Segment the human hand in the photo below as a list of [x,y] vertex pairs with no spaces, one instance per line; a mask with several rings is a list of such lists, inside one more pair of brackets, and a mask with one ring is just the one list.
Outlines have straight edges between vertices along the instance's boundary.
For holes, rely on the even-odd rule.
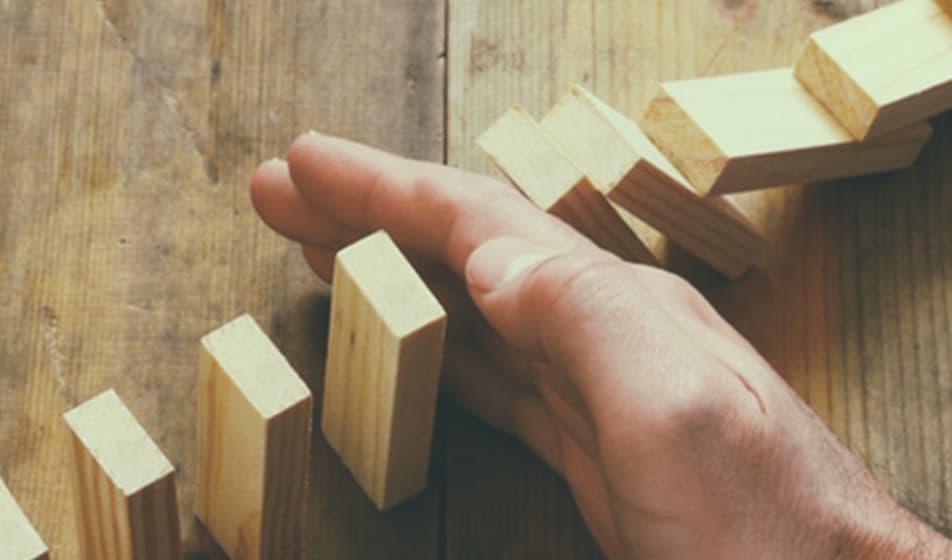
[[685,280],[664,271],[624,262],[598,248],[566,224],[536,208],[513,189],[493,179],[434,164],[411,161],[339,139],[310,133],[295,140],[287,159],[262,163],[252,179],[251,197],[260,215],[275,230],[301,243],[306,260],[319,276],[330,281],[335,251],[376,230],[385,229],[410,257],[450,315],[443,383],[455,399],[485,421],[518,437],[567,480],[583,517],[605,553],[612,558],[770,558],[949,557],[949,543],[901,509],[765,361]]

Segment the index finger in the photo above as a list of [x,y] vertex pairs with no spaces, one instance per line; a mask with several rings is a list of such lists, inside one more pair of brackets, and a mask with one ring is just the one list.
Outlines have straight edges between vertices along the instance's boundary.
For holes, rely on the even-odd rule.
[[309,203],[347,228],[367,233],[380,229],[386,230],[402,247],[444,260],[457,273],[462,274],[469,255],[482,243],[501,236],[519,237],[545,246],[569,249],[594,246],[590,241],[563,222],[538,208],[511,187],[491,178],[436,164],[407,159],[357,143],[312,132],[300,136],[289,149],[288,160],[291,175],[298,190]]

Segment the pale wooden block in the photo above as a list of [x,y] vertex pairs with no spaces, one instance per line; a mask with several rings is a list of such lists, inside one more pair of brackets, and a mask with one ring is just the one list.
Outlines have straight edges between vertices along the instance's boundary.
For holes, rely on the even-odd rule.
[[829,109],[855,138],[862,139],[877,137],[887,132],[911,125],[952,108],[952,19],[935,0],[903,0],[813,33],[796,65],[796,76],[807,89]]
[[603,248],[627,260],[659,266],[658,259],[638,236],[626,223],[607,199],[576,166],[522,107],[516,105],[501,116],[478,140],[478,144],[514,185],[539,207],[565,221]]
[[379,231],[338,252],[334,273],[322,424],[325,436],[371,501],[382,511],[394,506],[421,492],[426,484],[447,317],[442,307],[386,233]]
[[635,124],[580,86],[575,86],[543,119],[542,126],[563,148],[602,193],[729,278],[737,278],[752,265],[761,261],[766,251],[766,239],[731,201],[718,197],[701,197],[677,170],[646,137]]
[[231,559],[277,559],[301,556],[313,403],[311,392],[272,342],[250,315],[243,315],[201,338],[197,403],[197,463],[195,512]]
[[75,500],[78,516],[78,528],[81,557],[88,560],[181,560],[182,552],[174,468],[112,389],[108,390],[64,414],[64,420],[69,428]]
[[864,142],[857,142],[823,106],[799,84],[790,68],[665,83],[640,122],[642,130],[702,194],[718,194],[792,184],[815,182],[898,169],[912,164],[933,130],[927,123],[919,123]]
[[48,549],[12,495],[2,479],[0,479],[0,558],[7,560],[46,560],[48,556]]

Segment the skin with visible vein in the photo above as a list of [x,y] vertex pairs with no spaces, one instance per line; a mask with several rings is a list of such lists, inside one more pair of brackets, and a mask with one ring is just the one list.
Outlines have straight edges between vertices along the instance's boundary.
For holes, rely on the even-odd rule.
[[684,280],[658,269],[622,262],[494,179],[434,164],[409,160],[340,139],[309,132],[294,141],[285,160],[263,162],[252,178],[251,197],[262,219],[280,233],[301,243],[306,261],[324,280],[331,280],[335,251],[374,230],[385,229],[409,256],[446,307],[450,317],[444,380],[448,392],[480,419],[519,438],[566,480],[595,539],[610,558],[943,558],[952,553],[951,544],[900,507],[759,354]]

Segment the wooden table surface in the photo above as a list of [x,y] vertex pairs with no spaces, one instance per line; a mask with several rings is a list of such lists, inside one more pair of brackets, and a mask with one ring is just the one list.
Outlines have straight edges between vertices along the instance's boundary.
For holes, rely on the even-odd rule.
[[[640,115],[660,81],[790,65],[810,31],[886,2],[871,0],[681,0],[390,0],[383,2],[340,0],[254,2],[250,0],[0,0],[0,472],[58,558],[75,558],[76,544],[61,413],[106,388],[114,387],[178,468],[181,513],[189,551],[211,550],[191,513],[194,482],[194,392],[198,337],[246,310],[257,318],[320,397],[328,290],[308,272],[297,250],[258,222],[247,196],[247,180],[257,161],[280,154],[297,134],[312,127],[412,155],[483,171],[491,170],[473,140],[499,113],[518,100],[538,116],[572,83],[580,82],[630,114]],[[915,167],[904,172],[809,187],[795,186],[739,197],[770,233],[769,263],[731,284],[674,249],[670,258],[764,354],[903,503],[947,534],[952,527],[952,115],[936,118],[937,132]],[[307,538],[308,558],[583,558],[599,556],[563,484],[517,443],[483,426],[448,401],[440,406],[430,485],[423,495],[387,514],[375,513],[318,433],[314,433]]]

